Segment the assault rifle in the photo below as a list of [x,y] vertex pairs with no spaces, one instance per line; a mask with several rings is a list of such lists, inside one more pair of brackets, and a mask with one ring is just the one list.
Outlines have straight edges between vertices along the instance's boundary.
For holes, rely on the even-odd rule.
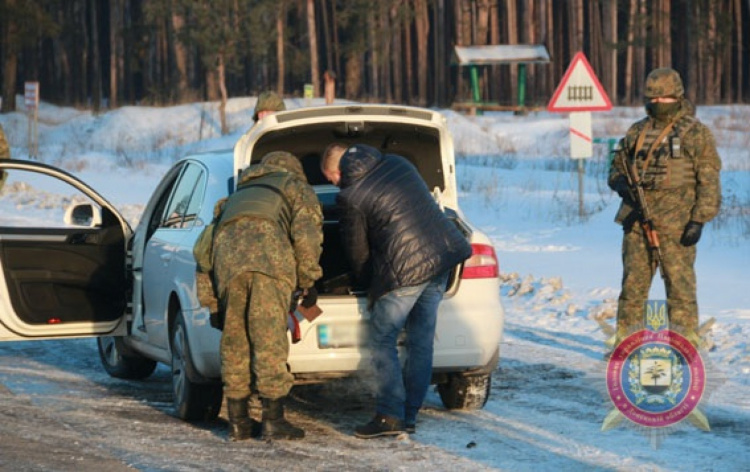
[[636,209],[639,213],[641,226],[644,232],[654,261],[660,273],[661,278],[667,281],[667,275],[664,268],[658,233],[654,227],[644,193],[642,181],[639,176],[635,163],[629,164],[625,153],[620,154],[629,187],[632,191],[635,202],[638,208]]

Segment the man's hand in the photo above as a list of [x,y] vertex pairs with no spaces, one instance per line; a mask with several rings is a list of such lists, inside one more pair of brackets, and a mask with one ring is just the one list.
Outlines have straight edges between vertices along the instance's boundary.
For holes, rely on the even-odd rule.
[[305,290],[303,296],[302,300],[301,305],[306,308],[310,308],[315,305],[316,305],[318,296],[317,289],[313,286]]
[[627,180],[624,176],[620,176],[614,183],[612,187],[615,192],[624,200],[628,202],[633,202],[633,195]]
[[690,221],[685,227],[684,231],[680,240],[680,243],[684,246],[689,247],[695,245],[699,240],[701,236],[702,231],[703,223],[692,221]]

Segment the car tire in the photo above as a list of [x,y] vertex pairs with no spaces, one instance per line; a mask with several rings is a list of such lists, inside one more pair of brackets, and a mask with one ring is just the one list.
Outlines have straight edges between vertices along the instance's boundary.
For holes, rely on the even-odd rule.
[[157,362],[153,360],[133,354],[124,344],[122,337],[106,336],[97,338],[98,350],[101,362],[107,373],[112,377],[132,380],[143,379],[151,375],[156,368]]
[[478,410],[483,408],[488,401],[491,387],[491,374],[475,374],[467,375],[459,373],[448,374],[446,382],[438,384],[438,392],[445,407],[449,409],[455,409]]
[[176,414],[179,418],[189,421],[209,421],[216,418],[221,407],[222,399],[222,385],[214,383],[198,383],[192,380],[196,376],[194,367],[192,364],[185,323],[179,312],[171,335],[171,352],[172,360],[171,365],[173,398]]

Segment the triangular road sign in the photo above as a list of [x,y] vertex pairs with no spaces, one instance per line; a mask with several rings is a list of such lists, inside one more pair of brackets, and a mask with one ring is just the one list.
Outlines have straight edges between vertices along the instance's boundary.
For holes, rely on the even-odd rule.
[[571,62],[558,87],[554,93],[547,107],[547,111],[556,112],[597,111],[606,111],[612,109],[612,104],[588,61],[582,52],[578,52]]

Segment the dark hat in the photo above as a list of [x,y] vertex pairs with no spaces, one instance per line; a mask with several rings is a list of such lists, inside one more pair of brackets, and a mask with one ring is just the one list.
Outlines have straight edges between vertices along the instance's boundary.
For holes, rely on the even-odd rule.
[[266,111],[284,111],[286,108],[283,99],[279,95],[272,91],[261,92],[258,98],[253,116],[253,120],[257,121],[259,112]]

